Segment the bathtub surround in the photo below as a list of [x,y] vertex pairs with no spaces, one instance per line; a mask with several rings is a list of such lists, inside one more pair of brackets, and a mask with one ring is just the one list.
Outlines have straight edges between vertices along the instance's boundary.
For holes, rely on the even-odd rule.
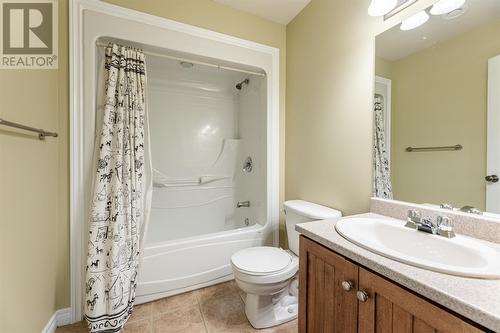
[[[258,16],[223,5],[212,0],[150,0],[146,1],[128,0],[103,0],[108,3],[169,19],[209,30],[266,45],[279,49],[279,141],[280,146],[278,156],[280,165],[279,180],[280,185],[279,194],[280,208],[284,200],[285,176],[284,166],[285,160],[285,97],[286,75],[286,25],[273,22]],[[286,238],[284,228],[284,215],[280,210],[280,239]],[[287,245],[283,243],[281,247]]]
[[90,217],[86,272],[85,317],[89,325],[89,332],[117,331],[121,329],[132,312],[135,296],[141,245],[148,220],[151,174],[147,169],[151,167],[148,157],[149,146],[147,128],[146,99],[146,72],[144,52],[130,47],[111,44],[105,50],[105,73],[100,77],[106,82],[100,86],[105,88],[104,98],[96,104],[103,105],[103,110],[97,110],[98,126],[94,160],[97,164],[95,168],[93,193]]
[[[148,73],[148,114],[150,121],[152,161],[155,170],[151,212],[140,271],[135,303],[142,303],[232,279],[229,261],[232,253],[246,247],[273,243],[269,232],[263,231],[267,216],[267,164],[266,147],[269,138],[266,133],[267,103],[267,76],[239,71],[234,65],[232,70],[222,69],[195,63],[190,67],[182,66],[179,61],[161,57],[148,56],[147,61]],[[252,159],[252,168],[243,169],[248,156]]]

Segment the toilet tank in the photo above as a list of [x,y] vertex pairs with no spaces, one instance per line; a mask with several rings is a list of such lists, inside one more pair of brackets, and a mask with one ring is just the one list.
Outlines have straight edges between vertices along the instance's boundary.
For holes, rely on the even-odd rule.
[[286,218],[286,227],[289,249],[298,256],[299,254],[299,233],[295,229],[295,225],[298,223],[310,222],[310,221],[338,219],[342,216],[341,212],[335,209],[302,200],[292,200],[284,202],[284,207]]

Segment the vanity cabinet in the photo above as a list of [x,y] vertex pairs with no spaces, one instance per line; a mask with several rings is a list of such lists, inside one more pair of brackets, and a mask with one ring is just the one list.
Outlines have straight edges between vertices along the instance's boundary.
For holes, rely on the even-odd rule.
[[455,315],[394,283],[350,261],[331,250],[301,235],[300,241],[299,300],[299,333],[327,333],[331,332],[340,333],[350,332],[405,333],[424,333],[431,332],[447,333],[484,332]]

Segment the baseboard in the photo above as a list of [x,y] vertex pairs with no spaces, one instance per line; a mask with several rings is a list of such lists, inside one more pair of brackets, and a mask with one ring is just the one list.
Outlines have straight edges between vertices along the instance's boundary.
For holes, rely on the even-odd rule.
[[43,330],[42,333],[55,333],[57,327],[67,325],[71,323],[71,308],[67,308],[63,309],[60,309],[55,312],[52,316],[47,324]]

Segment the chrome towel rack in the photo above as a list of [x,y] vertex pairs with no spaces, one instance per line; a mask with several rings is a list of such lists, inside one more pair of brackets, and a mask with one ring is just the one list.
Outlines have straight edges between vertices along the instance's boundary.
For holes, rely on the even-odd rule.
[[463,149],[463,146],[459,144],[451,146],[445,146],[425,147],[408,147],[404,150],[407,152],[421,152],[440,151],[458,151]]
[[0,125],[2,125],[6,126],[20,129],[33,132],[38,133],[38,137],[40,140],[44,140],[46,136],[57,137],[58,137],[58,134],[53,132],[49,132],[42,129],[38,129],[33,127],[28,126],[13,122],[8,121],[1,118],[0,119]]

